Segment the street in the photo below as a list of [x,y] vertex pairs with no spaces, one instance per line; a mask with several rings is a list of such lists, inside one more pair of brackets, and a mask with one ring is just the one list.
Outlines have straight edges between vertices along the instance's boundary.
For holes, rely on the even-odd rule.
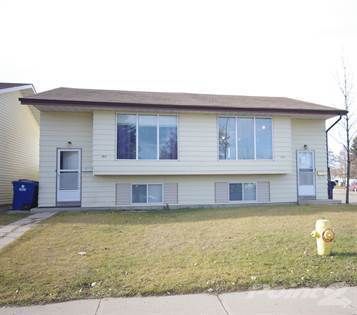
[[[345,204],[345,189],[334,189],[333,195],[333,199],[336,200],[341,200],[343,204],[344,202]],[[357,192],[350,191],[350,203],[357,203]]]

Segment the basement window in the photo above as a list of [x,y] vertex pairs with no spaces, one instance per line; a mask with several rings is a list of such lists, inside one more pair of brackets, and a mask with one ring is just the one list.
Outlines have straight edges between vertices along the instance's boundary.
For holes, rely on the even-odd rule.
[[230,183],[229,186],[229,201],[256,201],[256,184],[254,183]]
[[163,195],[163,185],[161,184],[133,184],[132,187],[132,203],[142,204],[161,203],[162,203]]

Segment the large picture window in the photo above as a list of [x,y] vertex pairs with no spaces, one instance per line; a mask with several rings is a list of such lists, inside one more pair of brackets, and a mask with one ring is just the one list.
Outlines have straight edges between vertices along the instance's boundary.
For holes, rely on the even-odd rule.
[[177,117],[173,115],[161,115],[117,114],[117,159],[169,159],[167,160],[177,159]]
[[265,118],[260,118],[255,120],[256,122],[256,155],[257,159],[272,159],[272,124],[271,119]]
[[177,159],[177,127],[176,116],[166,116],[160,115],[159,118],[159,159]]
[[137,119],[136,115],[118,115],[117,126],[117,159],[136,159],[136,125]]
[[219,159],[224,160],[249,159],[272,159],[272,118],[240,117],[220,117],[218,122],[219,128],[218,140],[219,144]]
[[219,119],[219,159],[236,160],[236,119],[229,117]]
[[139,118],[138,125],[138,159],[157,159],[157,116],[139,115],[138,120]]
[[254,118],[239,118],[237,119],[238,153],[238,158],[241,159],[253,159],[255,158],[254,153]]

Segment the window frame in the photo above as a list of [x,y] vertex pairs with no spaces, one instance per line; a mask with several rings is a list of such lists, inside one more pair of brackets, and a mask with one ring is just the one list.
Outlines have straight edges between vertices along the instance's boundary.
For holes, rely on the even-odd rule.
[[[131,183],[131,191],[130,200],[131,204],[136,205],[160,205],[164,204],[164,183],[155,183],[149,182],[151,183]],[[137,202],[133,202],[133,186],[135,186],[136,185],[145,185],[146,187],[146,202],[144,203]],[[162,198],[161,202],[149,202],[149,197],[148,193],[149,189],[149,185],[161,185],[161,194]]]
[[[227,195],[228,193],[227,199],[229,203],[257,203],[258,190],[258,186],[256,181],[242,181],[240,182],[228,182],[228,188]],[[241,184],[242,186],[242,200],[231,200],[230,197],[230,185],[233,184]],[[255,199],[253,200],[244,200],[244,185],[247,184],[254,184],[255,186]]]
[[[216,144],[217,150],[217,160],[220,161],[271,161],[275,160],[274,155],[274,121],[273,117],[269,116],[263,116],[241,115],[230,115],[217,115],[216,124],[216,130],[217,138],[216,136],[217,146]],[[236,144],[235,142],[236,158],[234,159],[220,159],[220,155],[219,148],[220,150],[219,141],[219,118],[235,118],[235,130]],[[254,158],[250,159],[240,159],[238,152],[239,145],[238,144],[238,118],[253,118],[254,144]],[[271,121],[272,136],[271,139],[272,157],[268,159],[261,158],[257,158],[256,151],[256,119],[270,119]]]
[[[149,112],[116,112],[115,115],[115,160],[118,161],[179,161],[179,115],[176,113],[161,113],[161,114]],[[118,119],[119,115],[136,115],[136,155],[135,159],[118,159]],[[139,159],[139,151],[138,153],[139,145],[139,115],[148,116],[156,116],[156,131],[157,129],[156,136],[157,150],[155,159]],[[160,127],[159,122],[160,116],[174,116],[176,120],[176,133],[177,139],[176,138],[177,159],[160,159],[160,144],[159,131]]]

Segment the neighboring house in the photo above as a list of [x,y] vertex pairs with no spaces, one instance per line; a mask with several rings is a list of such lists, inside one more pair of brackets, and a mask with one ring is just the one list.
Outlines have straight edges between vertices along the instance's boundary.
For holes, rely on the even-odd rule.
[[39,161],[39,126],[40,114],[38,110],[32,107],[21,106],[18,98],[34,95],[35,91],[31,84],[10,83],[0,83],[0,184],[0,206],[8,205],[12,203],[12,181],[19,179],[38,179]]
[[169,93],[135,92],[59,88],[20,99],[23,104],[32,105],[41,111],[40,164],[40,184],[39,207],[68,206],[97,207],[177,206],[210,205],[253,203],[294,203],[301,199],[327,199],[327,180],[325,120],[334,116],[346,114],[343,110],[287,98]]

